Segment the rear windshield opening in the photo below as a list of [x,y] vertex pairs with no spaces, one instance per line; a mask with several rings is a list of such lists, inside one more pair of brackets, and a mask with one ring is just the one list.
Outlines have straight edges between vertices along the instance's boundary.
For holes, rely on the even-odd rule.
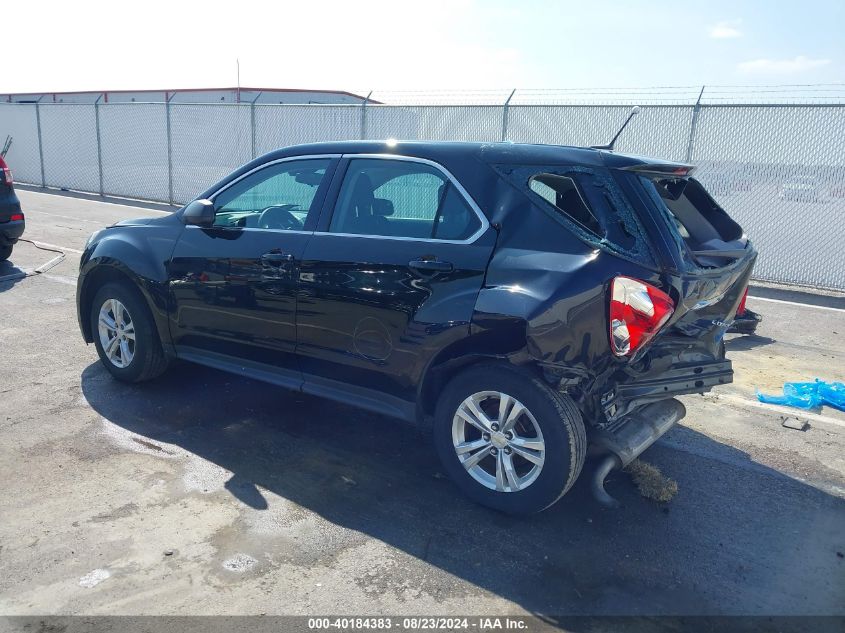
[[659,195],[661,205],[676,229],[700,264],[711,266],[725,265],[725,258],[732,259],[741,256],[747,241],[740,226],[717,204],[700,183],[696,179],[654,177],[642,176],[641,178],[646,187]]

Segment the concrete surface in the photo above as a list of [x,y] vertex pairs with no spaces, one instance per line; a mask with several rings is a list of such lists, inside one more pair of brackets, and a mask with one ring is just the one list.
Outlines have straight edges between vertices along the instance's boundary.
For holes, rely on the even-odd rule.
[[[589,496],[585,478],[552,510],[526,519],[509,518],[470,504],[441,473],[427,437],[394,421],[190,364],[179,364],[157,382],[131,387],[114,382],[79,336],[73,303],[78,256],[90,231],[119,219],[161,213],[50,193],[20,191],[27,218],[27,238],[65,247],[67,259],[43,275],[0,283],[0,549],[0,614],[567,614],[845,614],[845,415],[827,409],[812,417],[806,432],[784,428],[778,409],[754,405],[754,388],[778,392],[785,380],[845,379],[845,311],[750,298],[748,305],[766,316],[757,337],[732,337],[728,344],[737,382],[712,394],[684,398],[689,416],[642,457],[679,482],[679,495],[665,506],[640,497],[626,474],[613,474],[607,488],[625,504],[618,512],[601,509]],[[33,270],[56,255],[22,242],[0,274]]]

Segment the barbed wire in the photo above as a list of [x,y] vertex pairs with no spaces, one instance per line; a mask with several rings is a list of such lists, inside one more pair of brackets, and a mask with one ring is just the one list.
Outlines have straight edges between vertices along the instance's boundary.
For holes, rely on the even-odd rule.
[[466,89],[363,90],[358,94],[369,94],[372,102],[388,105],[420,106],[439,105],[502,105],[507,102],[511,105],[687,105],[717,103],[781,104],[845,103],[845,83],[818,84],[738,85],[721,84],[703,85],[630,87],[520,88]]

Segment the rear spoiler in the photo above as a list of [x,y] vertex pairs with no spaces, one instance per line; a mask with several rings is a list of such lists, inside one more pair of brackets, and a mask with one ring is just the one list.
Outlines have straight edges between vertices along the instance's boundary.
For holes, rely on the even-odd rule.
[[696,167],[692,165],[686,164],[662,162],[656,162],[654,163],[644,163],[623,167],[622,170],[631,172],[670,177],[674,176],[681,178],[690,176]]

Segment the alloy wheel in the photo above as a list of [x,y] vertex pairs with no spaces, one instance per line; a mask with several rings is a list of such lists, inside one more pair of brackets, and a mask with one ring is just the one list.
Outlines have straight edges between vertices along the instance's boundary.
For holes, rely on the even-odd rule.
[[98,331],[102,348],[107,358],[116,368],[127,368],[132,361],[135,353],[135,334],[134,323],[131,316],[125,306],[118,299],[107,299],[100,308],[98,319]]
[[545,460],[545,444],[539,424],[529,410],[514,397],[499,391],[485,391],[471,394],[459,406],[454,414],[452,426],[452,440],[457,457],[468,473],[479,483],[492,490],[500,492],[515,492],[523,490],[532,484],[540,474]]

